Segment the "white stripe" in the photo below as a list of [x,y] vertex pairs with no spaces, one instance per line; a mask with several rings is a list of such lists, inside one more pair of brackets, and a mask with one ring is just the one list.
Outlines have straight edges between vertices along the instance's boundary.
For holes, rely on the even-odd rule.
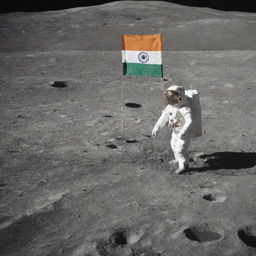
[[127,62],[125,63],[143,63],[140,61],[139,58],[139,54],[143,52],[145,52],[148,56],[149,57],[147,62],[145,62],[142,64],[162,64],[162,52],[160,51],[132,51],[122,50],[122,63]]

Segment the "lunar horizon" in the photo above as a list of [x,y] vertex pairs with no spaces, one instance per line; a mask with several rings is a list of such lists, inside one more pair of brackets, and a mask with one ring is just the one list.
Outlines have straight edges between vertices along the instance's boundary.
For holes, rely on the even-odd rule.
[[[30,0],[19,1],[15,0],[3,0],[0,4],[0,13],[12,12],[23,11],[41,11],[58,10],[78,7],[99,5],[108,3],[116,1],[106,0],[95,0],[91,1],[79,0],[64,0],[60,1],[56,0],[53,1],[45,0],[34,1]],[[256,12],[256,5],[255,1],[251,0],[164,0],[167,2],[174,3],[186,6],[202,7],[206,7],[225,11]],[[145,3],[149,0],[144,0]]]

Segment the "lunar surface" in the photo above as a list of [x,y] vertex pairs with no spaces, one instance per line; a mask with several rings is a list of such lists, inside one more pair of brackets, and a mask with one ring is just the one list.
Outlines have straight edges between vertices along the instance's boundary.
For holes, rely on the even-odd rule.
[[[256,13],[249,13],[220,11],[207,8],[189,7],[163,2],[136,2],[122,1],[96,6],[69,9],[58,11],[0,14],[0,116],[1,120],[0,159],[0,255],[5,256],[216,256],[256,256],[256,135],[256,103]],[[121,54],[120,37],[121,33],[136,34],[162,33],[163,43],[164,88],[173,83],[180,84],[184,87],[198,89],[201,100],[203,123],[203,136],[192,141],[190,147],[190,171],[182,175],[176,175],[168,163],[173,157],[169,143],[171,133],[166,126],[156,138],[151,138],[151,131],[163,108],[162,88],[159,78],[121,76]],[[124,126],[124,139],[122,132],[122,107]],[[121,84],[123,88],[124,98],[121,102]]]

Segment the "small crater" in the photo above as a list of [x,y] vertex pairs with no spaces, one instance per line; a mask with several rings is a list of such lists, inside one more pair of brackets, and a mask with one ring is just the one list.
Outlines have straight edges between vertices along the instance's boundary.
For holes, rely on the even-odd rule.
[[25,115],[21,114],[18,114],[17,117],[23,119],[25,118]]
[[105,146],[112,149],[116,149],[118,147],[116,145],[112,144],[108,144]]
[[224,202],[227,198],[227,197],[224,192],[220,191],[216,191],[212,193],[208,193],[203,196],[203,199],[214,203],[220,203]]
[[239,229],[237,233],[240,240],[248,246],[251,247],[256,248],[256,228],[249,226]]
[[113,233],[110,238],[110,241],[112,245],[117,245],[115,246],[122,245],[126,245],[127,243],[127,235],[126,231],[120,231]]
[[203,225],[199,226],[196,226],[190,227],[184,230],[184,233],[186,237],[190,240],[200,242],[200,243],[214,241],[218,240],[222,238],[222,236],[214,230],[215,231],[211,230],[210,229],[208,225]]
[[125,106],[132,108],[139,108],[143,106],[137,103],[126,103]]
[[66,81],[56,81],[52,84],[51,85],[52,87],[59,88],[64,88],[68,87],[68,85]]
[[125,142],[128,143],[138,143],[138,140],[134,139],[126,139]]
[[203,200],[204,199],[208,201],[216,201],[216,198],[211,194],[207,194],[203,196]]
[[101,256],[143,256],[141,255],[148,256],[156,256],[159,254],[155,254],[152,250],[145,248],[139,249],[139,250],[132,247],[131,245],[135,244],[140,240],[144,233],[142,230],[127,230],[127,229],[123,227],[114,231],[109,237],[105,239],[105,238],[101,239],[96,242],[96,249],[97,253]]

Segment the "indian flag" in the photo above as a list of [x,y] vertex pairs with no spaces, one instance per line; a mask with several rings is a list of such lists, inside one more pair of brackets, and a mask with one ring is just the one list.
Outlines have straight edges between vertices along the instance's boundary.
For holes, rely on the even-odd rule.
[[146,35],[131,35],[124,34],[121,35],[122,51],[122,55],[123,75],[135,75],[144,76],[163,77],[162,54],[162,42],[160,34]]

